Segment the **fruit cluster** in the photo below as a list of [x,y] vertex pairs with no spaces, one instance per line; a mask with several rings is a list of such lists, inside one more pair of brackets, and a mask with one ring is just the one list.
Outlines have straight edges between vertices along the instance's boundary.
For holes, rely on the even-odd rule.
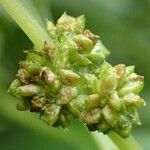
[[32,112],[40,113],[40,118],[49,125],[57,127],[59,126],[66,127],[70,124],[70,115],[79,118],[89,129],[93,131],[97,130],[101,132],[106,133],[113,130],[123,137],[125,137],[129,135],[131,131],[133,123],[140,124],[139,115],[138,117],[137,107],[143,107],[145,104],[144,100],[137,94],[142,90],[144,84],[143,79],[145,78],[134,73],[134,66],[130,66],[126,67],[124,64],[120,64],[113,67],[107,62],[105,60],[110,53],[101,42],[99,36],[93,34],[90,30],[84,29],[85,23],[84,15],[76,18],[63,14],[61,18],[57,21],[56,25],[47,20],[47,31],[55,46],[53,48],[46,40],[41,51],[34,49],[28,52],[25,60],[20,62],[20,68],[18,72],[17,77],[12,83],[9,89],[9,93],[20,99],[19,100],[17,106],[18,110],[29,110]]

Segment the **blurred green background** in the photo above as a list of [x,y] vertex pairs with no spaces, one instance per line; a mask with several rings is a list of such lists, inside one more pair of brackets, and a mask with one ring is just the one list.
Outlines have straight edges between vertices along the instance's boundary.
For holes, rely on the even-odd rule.
[[[105,45],[112,53],[108,60],[113,64],[124,63],[127,65],[135,65],[137,73],[145,76],[145,87],[142,93],[142,96],[148,104],[143,110],[139,110],[141,119],[143,126],[134,128],[133,134],[145,150],[149,150],[150,132],[150,95],[148,91],[150,90],[150,16],[150,0],[41,0],[33,0],[33,2],[43,18],[52,18],[55,22],[65,10],[71,16],[78,16],[85,13],[87,27],[95,33],[99,35]],[[6,12],[0,7],[0,150],[45,150],[49,149],[58,150],[56,149],[65,150],[93,150],[97,149],[95,142],[85,128],[77,122],[73,123],[70,130],[72,129],[71,133],[66,132],[61,129],[54,129],[42,123],[35,114],[31,114],[27,112],[18,112],[15,108],[15,99],[7,94],[7,89],[9,85],[14,78],[18,67],[18,61],[24,58],[23,50],[30,49],[32,44],[27,37]],[[28,1],[30,0],[23,0]]]

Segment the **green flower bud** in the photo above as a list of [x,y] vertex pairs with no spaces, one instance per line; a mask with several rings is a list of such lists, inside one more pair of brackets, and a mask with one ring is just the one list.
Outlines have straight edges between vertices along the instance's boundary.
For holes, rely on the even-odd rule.
[[77,97],[76,97],[70,101],[71,102],[67,105],[69,105],[69,109],[73,114],[73,115],[77,116],[75,115],[80,116],[80,113],[85,110],[86,106],[86,104],[85,103],[88,98],[88,96],[86,95],[77,95]]
[[85,103],[87,109],[94,108],[94,107],[98,107],[100,104],[100,100],[101,102],[99,95],[97,94],[91,94],[93,95],[89,95],[89,96]]
[[116,78],[118,83],[118,87],[119,89],[122,85],[124,81],[122,79],[124,78],[126,70],[126,68],[124,64],[118,64],[120,65],[116,65],[114,68],[114,75]]
[[103,119],[101,120],[100,121],[97,126],[98,131],[105,133],[109,132],[110,128],[107,122],[105,122],[107,121]]
[[56,34],[56,28],[54,24],[50,21],[47,19],[46,20],[47,30],[49,34],[51,37],[55,38]]
[[117,92],[115,92],[111,94],[108,101],[108,105],[113,109],[117,111],[119,111],[121,108],[121,104],[122,104],[121,100],[118,95]]
[[92,50],[90,54],[89,52],[88,58],[93,62],[97,64],[99,64],[106,58],[107,58],[110,53],[101,43],[102,42],[98,41]]
[[79,34],[83,32],[85,27],[85,19],[84,15],[82,15],[76,18],[75,27],[75,33],[78,33]]
[[96,88],[97,80],[96,76],[94,74],[90,74],[86,73],[86,74],[80,76],[80,78],[78,86],[78,91],[81,93],[87,94],[85,93],[90,94],[90,93],[93,94],[91,93],[96,92]]
[[136,67],[132,66],[129,66],[125,68],[124,69],[124,65],[119,66],[121,65],[118,66],[118,65],[114,67],[115,70],[114,71],[115,73],[118,69],[119,72],[123,72],[120,74],[122,74],[118,80],[118,89],[123,88],[121,87],[125,85],[124,84],[131,73],[132,74],[134,72],[134,68]]
[[54,104],[49,105],[51,106],[46,107],[46,108],[42,116],[41,115],[41,120],[42,120],[47,124],[51,126],[54,125],[55,122],[57,121],[61,107]]
[[67,104],[70,100],[76,96],[77,96],[77,89],[78,88],[74,87],[65,86],[61,88],[60,91],[57,96],[57,104]]
[[20,94],[17,92],[18,87],[22,86],[21,85],[20,81],[17,79],[15,79],[11,84],[8,90],[8,93],[18,98],[21,98]]
[[111,65],[106,62],[104,62],[99,69],[99,78],[100,80],[98,88],[99,88],[98,90],[101,96],[102,97],[111,93],[115,91],[117,87],[117,81],[113,73],[113,69]]
[[98,123],[101,117],[101,112],[99,108],[94,108],[92,109],[87,111],[83,111],[81,114],[81,120],[82,120],[87,124],[93,124]]
[[91,41],[95,44],[94,45],[97,43],[97,39],[100,38],[98,36],[93,34],[90,30],[86,30],[82,33],[88,38],[92,40]]
[[31,101],[31,110],[29,111],[34,112],[39,112],[44,110],[46,106],[47,100],[46,101],[45,97],[34,97]]
[[76,35],[74,38],[74,39],[77,44],[79,48],[79,53],[84,54],[86,54],[90,52],[93,48],[93,42],[88,38],[82,34],[78,34],[80,35]]
[[131,106],[127,108],[127,112],[128,116],[132,121],[134,124],[141,125],[141,123],[138,112],[137,111],[136,107],[133,107]]
[[68,15],[67,15],[65,12],[57,22],[56,27],[57,34],[58,33],[67,32],[71,32],[78,33],[82,32],[84,29],[85,20],[83,15],[77,18],[72,17]]
[[81,66],[85,66],[93,64],[92,63],[89,59],[84,56],[85,55],[78,54],[76,61],[77,64]]
[[30,109],[30,101],[26,98],[22,99],[19,99],[16,106],[17,110],[21,111],[25,111]]
[[28,79],[29,81],[29,77],[27,71],[24,69],[22,68],[18,70],[18,72],[17,76],[22,83],[27,84],[29,83]]
[[132,128],[132,124],[128,117],[124,115],[120,115],[118,118],[118,120],[117,124],[114,129],[114,131],[118,133],[120,136],[125,137],[129,136]]
[[61,126],[65,128],[70,124],[69,119],[68,112],[64,110],[65,111],[61,111],[60,113],[58,125],[60,124]]
[[60,91],[61,84],[59,80],[55,80],[50,88],[50,91],[53,93],[57,93],[58,91],[59,89]]
[[146,105],[143,99],[138,95],[132,94],[134,93],[130,93],[126,95],[123,97],[123,103],[128,106],[131,107],[129,106],[143,107]]
[[32,96],[39,93],[40,91],[40,87],[34,84],[30,84],[22,86],[21,86],[17,88],[16,92],[22,96]]
[[50,47],[50,43],[49,45],[45,40],[44,44],[44,48],[42,50],[43,53],[41,54],[45,54],[43,55],[49,59],[51,63],[54,63],[55,53],[55,48],[51,46]]
[[117,82],[114,76],[109,76],[102,82],[100,90],[100,95],[102,96],[108,94],[109,94],[115,91],[117,87]]
[[118,113],[114,110],[113,110],[107,105],[102,109],[102,113],[107,123],[112,127],[113,127],[117,124],[118,118]]
[[53,85],[51,84],[55,81],[56,77],[54,73],[46,67],[44,67],[41,69],[40,76],[44,81],[47,85]]
[[144,84],[143,80],[145,79],[143,77],[138,75],[134,73],[132,73],[128,78],[128,79],[124,86],[120,89],[119,94],[120,95],[124,95],[131,92],[137,94],[143,89]]
[[78,48],[77,44],[72,40],[74,39],[69,38],[68,39],[64,45],[66,51],[68,51],[69,55],[69,61],[72,63],[76,61],[78,53]]
[[34,76],[38,74],[39,74],[40,71],[43,65],[44,66],[46,64],[45,61],[46,60],[39,55],[35,53],[31,53],[33,52],[29,53],[28,54],[26,60],[21,62],[21,67],[22,67],[28,72],[29,76]]
[[64,84],[73,86],[77,85],[79,77],[79,75],[75,73],[71,70],[61,70],[60,75],[61,73],[62,80],[64,83]]

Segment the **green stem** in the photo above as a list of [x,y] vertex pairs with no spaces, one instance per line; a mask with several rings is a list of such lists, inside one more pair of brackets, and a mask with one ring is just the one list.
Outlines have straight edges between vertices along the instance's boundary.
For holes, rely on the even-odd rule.
[[104,133],[97,132],[93,132],[95,133],[92,133],[93,138],[94,138],[97,145],[99,149],[100,150],[121,150],[123,149],[119,149],[117,145],[115,145],[115,144],[108,136],[103,134]]
[[134,138],[131,134],[128,138],[126,138],[124,139],[115,133],[113,132],[108,134],[109,138],[113,141],[120,150],[142,150],[142,148]]
[[50,43],[53,47],[53,44],[45,30],[44,30],[36,19],[25,6],[21,0],[0,0],[0,3],[7,11],[13,18],[26,34],[28,36],[35,46],[37,50],[41,50],[43,48],[43,44],[45,40],[46,41]]

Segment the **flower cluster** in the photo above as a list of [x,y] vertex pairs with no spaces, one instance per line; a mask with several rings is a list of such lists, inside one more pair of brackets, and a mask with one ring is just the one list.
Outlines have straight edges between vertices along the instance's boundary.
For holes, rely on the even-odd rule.
[[40,118],[46,123],[51,126],[60,127],[67,127],[70,123],[70,115],[80,119],[92,132],[97,130],[101,132],[106,133],[113,130],[123,137],[129,136],[133,124],[140,124],[137,108],[145,106],[145,101],[137,94],[142,90],[144,83],[144,78],[134,73],[134,66],[130,66],[126,67],[124,64],[120,64],[113,67],[107,62],[105,60],[110,53],[101,42],[99,36],[95,35],[88,29],[85,30],[85,19],[83,15],[76,18],[63,14],[61,18],[57,21],[56,25],[47,20],[47,31],[53,41],[55,46],[53,48],[46,40],[42,50],[38,51],[34,49],[28,52],[25,60],[20,62],[20,68],[17,74],[17,78],[12,83],[9,89],[9,93],[18,98],[17,109],[20,110],[29,110],[32,112],[40,113]]

